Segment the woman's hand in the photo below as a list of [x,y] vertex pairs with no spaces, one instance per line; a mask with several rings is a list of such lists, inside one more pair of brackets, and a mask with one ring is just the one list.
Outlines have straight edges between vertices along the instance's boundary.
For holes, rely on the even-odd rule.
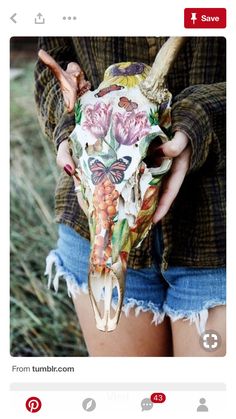
[[81,182],[76,170],[75,164],[71,155],[70,152],[68,140],[65,140],[60,143],[58,149],[56,161],[58,166],[66,172],[69,176],[73,177],[75,188],[75,192],[77,196],[78,202],[81,208],[82,208],[86,215],[88,215],[88,206],[86,201],[84,198],[82,193]]
[[84,74],[82,70],[78,64],[73,62],[69,63],[66,70],[63,70],[51,56],[45,51],[41,49],[38,53],[39,58],[41,59],[44,64],[48,66],[55,76],[59,82],[63,96],[66,107],[68,112],[72,112],[74,108],[77,98],[81,96],[91,88],[90,82],[85,80]]
[[159,199],[158,206],[153,218],[153,222],[156,223],[162,219],[166,215],[178,193],[182,184],[189,167],[191,155],[191,148],[188,137],[183,132],[177,131],[174,136],[172,140],[164,144],[158,148],[157,152],[157,158],[166,157],[173,158],[173,162],[169,173],[163,181],[160,198]]
[[71,155],[70,152],[68,140],[65,140],[61,142],[58,148],[57,156],[56,161],[58,166],[66,172],[69,176],[73,176],[75,173],[75,164]]

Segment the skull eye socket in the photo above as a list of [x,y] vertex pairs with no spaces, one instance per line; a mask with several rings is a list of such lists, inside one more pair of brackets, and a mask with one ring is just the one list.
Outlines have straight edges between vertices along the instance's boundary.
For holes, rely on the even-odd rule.
[[163,142],[160,136],[158,136],[154,138],[150,144],[147,150],[147,154],[144,160],[143,160],[148,168],[151,168],[160,167],[163,161],[163,158],[158,156],[157,154],[157,150],[159,146],[163,144]]

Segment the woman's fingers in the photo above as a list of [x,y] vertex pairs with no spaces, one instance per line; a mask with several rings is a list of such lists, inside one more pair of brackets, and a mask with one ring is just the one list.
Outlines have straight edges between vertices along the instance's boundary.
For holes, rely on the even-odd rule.
[[172,140],[165,143],[158,147],[156,153],[158,157],[168,157],[173,158],[179,156],[181,152],[185,149],[188,144],[189,140],[186,134],[180,131],[177,131],[174,136]]
[[57,156],[56,161],[57,161],[57,165],[62,169],[70,176],[74,175],[75,171],[75,164],[71,156],[69,147],[68,140],[63,140],[65,141],[62,141],[58,148]]
[[81,181],[78,174],[75,169],[76,169],[75,164],[71,156],[69,148],[68,140],[64,140],[59,146],[57,156],[57,165],[66,172],[69,176],[73,177],[74,184],[75,188],[75,192],[77,196],[78,202],[80,206],[85,213],[87,216],[88,214],[88,206],[86,201],[83,196],[81,184]]
[[[81,68],[75,62],[70,64],[75,64],[74,67],[69,64],[69,70],[68,74],[64,71],[56,61],[45,51],[41,49],[38,53],[39,58],[43,61],[44,64],[48,66],[55,76],[60,84],[66,107],[69,113],[73,110],[75,102],[77,98],[77,85],[76,78]],[[72,73],[76,75],[75,78],[71,77]],[[73,68],[73,73],[71,69],[71,68]]]
[[81,96],[91,88],[90,82],[86,81],[84,77],[84,74],[80,67],[77,63],[72,62],[68,64],[66,71],[64,71],[50,55],[45,51],[41,49],[38,53],[39,58],[42,60],[44,64],[48,66],[55,76],[59,82],[63,96],[66,108],[68,112],[72,112],[73,110],[78,96]]
[[189,167],[190,160],[191,154],[191,148],[188,144],[189,140],[185,133],[177,131],[174,136],[172,140],[166,143],[159,147],[156,154],[160,157],[166,157],[173,158],[173,161],[170,173],[167,178],[164,179],[162,187],[162,190],[158,204],[157,210],[153,218],[153,222],[156,223],[162,219],[166,215],[178,193],[183,182],[185,176]]
[[54,59],[54,58],[50,56],[47,52],[42,49],[40,49],[38,53],[39,58],[41,59],[44,64],[48,66],[58,80],[60,81],[61,78],[63,74],[63,70],[60,66]]
[[170,174],[164,181],[162,191],[158,205],[157,211],[154,215],[153,219],[154,223],[158,222],[166,215],[175,199],[180,189],[184,179],[189,166],[189,159],[191,151],[189,146],[181,155],[174,160]]

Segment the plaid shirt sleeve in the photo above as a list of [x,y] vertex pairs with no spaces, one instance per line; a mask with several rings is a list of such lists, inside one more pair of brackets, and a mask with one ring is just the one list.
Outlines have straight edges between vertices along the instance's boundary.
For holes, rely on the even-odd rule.
[[191,143],[192,151],[189,173],[193,172],[201,168],[206,161],[211,148],[217,149],[218,156],[222,161],[225,156],[225,126],[226,104],[226,95],[225,82],[208,85],[197,85],[184,89],[175,99],[172,109],[172,124],[173,132],[178,131],[184,132],[188,137]]
[[[64,102],[59,83],[50,70],[38,59],[35,69],[35,98],[38,114],[40,124],[45,135],[51,140],[53,140],[57,150],[63,140],[67,139],[75,124],[74,119],[74,112],[68,113],[64,106]],[[73,45],[70,38],[39,38],[39,49],[41,48],[47,51],[57,62],[65,70],[69,62],[76,61],[76,56]]]

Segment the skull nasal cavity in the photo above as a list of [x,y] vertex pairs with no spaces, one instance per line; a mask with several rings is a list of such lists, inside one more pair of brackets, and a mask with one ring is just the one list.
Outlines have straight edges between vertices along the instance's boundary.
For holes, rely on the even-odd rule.
[[151,167],[157,167],[161,166],[163,159],[157,155],[157,150],[160,145],[162,145],[162,141],[160,137],[158,136],[154,138],[150,144],[147,150],[147,153],[145,158],[144,161],[148,168]]

